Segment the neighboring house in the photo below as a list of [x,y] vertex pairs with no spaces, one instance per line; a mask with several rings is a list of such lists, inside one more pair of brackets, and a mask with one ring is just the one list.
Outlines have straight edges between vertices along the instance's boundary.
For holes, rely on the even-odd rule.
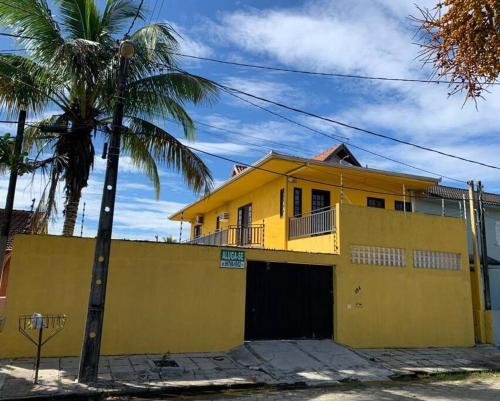
[[[488,268],[489,276],[491,305],[493,321],[493,330],[495,337],[495,342],[500,344],[500,194],[485,193],[483,197],[485,208],[485,225],[487,248],[489,264]],[[427,190],[426,193],[419,195],[426,195],[426,197],[421,196],[417,197],[415,206],[417,211],[439,215],[459,217],[466,217],[469,213],[468,207],[470,203],[466,202],[467,209],[464,213],[464,203],[458,199],[468,199],[468,190],[458,188],[443,186],[437,186]],[[472,240],[470,226],[470,219],[466,219],[468,227],[467,231],[469,255],[470,260],[472,261]]]
[[[6,250],[0,272],[0,310],[2,309],[5,299],[8,280],[11,255],[14,235],[30,232],[30,228],[34,214],[34,212],[22,210],[13,210],[12,215],[11,222]],[[3,223],[4,219],[4,209],[0,209],[0,227]]]
[[[271,249],[311,253],[303,260],[305,268],[252,260],[248,261],[246,276],[246,296],[245,339],[265,339],[273,329],[291,327],[295,324],[294,313],[300,309],[300,316],[310,322],[313,317],[324,323],[333,317],[333,326],[318,326],[316,333],[332,332],[335,340],[356,347],[389,346],[461,346],[474,344],[474,327],[465,220],[461,218],[420,213],[413,200],[416,193],[424,193],[438,185],[439,179],[362,167],[344,144],[327,150],[312,158],[302,158],[272,152],[248,167],[235,167],[231,178],[208,195],[192,203],[169,218],[191,223],[191,244]],[[334,275],[314,276],[313,270],[318,253],[329,254]],[[307,300],[306,306],[291,299],[297,284]],[[308,290],[314,282],[333,279],[331,290],[318,288]]]

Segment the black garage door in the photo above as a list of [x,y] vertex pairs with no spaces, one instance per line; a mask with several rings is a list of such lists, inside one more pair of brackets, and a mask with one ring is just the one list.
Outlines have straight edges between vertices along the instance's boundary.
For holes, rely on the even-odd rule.
[[332,338],[333,326],[333,276],[332,267],[292,264],[273,263],[249,261],[247,265],[245,340],[284,339],[317,338]]

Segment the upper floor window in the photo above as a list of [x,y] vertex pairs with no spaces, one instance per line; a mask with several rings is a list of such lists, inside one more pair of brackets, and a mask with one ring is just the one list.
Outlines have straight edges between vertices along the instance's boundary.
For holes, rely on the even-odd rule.
[[403,211],[410,212],[412,211],[412,207],[411,202],[405,202],[396,200],[394,203],[394,209],[397,211]]
[[195,225],[194,228],[194,238],[197,238],[201,236],[201,225]]
[[328,191],[313,189],[311,194],[312,204],[311,210],[314,212],[315,211],[320,211],[325,210],[325,209],[330,207],[330,192]]
[[217,216],[216,219],[216,231],[219,231],[220,229],[220,216]]
[[293,205],[293,209],[294,217],[297,217],[302,215],[302,188],[294,188]]
[[281,189],[280,192],[279,204],[280,212],[280,217],[283,217],[284,215],[285,204],[284,197],[284,189]]
[[370,207],[381,208],[385,208],[385,199],[381,198],[368,197],[367,200],[367,206]]

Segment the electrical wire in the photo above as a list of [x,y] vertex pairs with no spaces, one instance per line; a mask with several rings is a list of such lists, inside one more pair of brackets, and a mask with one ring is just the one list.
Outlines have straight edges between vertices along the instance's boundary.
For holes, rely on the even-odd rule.
[[[348,186],[339,184],[334,184],[306,178],[295,176],[258,166],[256,166],[234,159],[215,154],[204,150],[187,145],[183,145],[191,150],[197,152],[235,164],[238,164],[249,168],[266,172],[285,177],[290,177],[307,182],[338,188],[370,193],[375,194],[402,197],[404,196],[412,198],[418,198],[429,199],[429,196],[420,196],[412,194],[406,194],[383,191],[376,191],[368,189]],[[447,200],[452,200],[463,201],[463,198],[453,198],[451,197]]]
[[[273,71],[285,72],[297,74],[342,78],[347,78],[369,80],[375,80],[390,81],[405,82],[445,84],[466,84],[467,82],[463,82],[440,80],[428,80],[422,79],[400,78],[382,77],[335,73],[327,73],[293,69],[247,63],[236,62],[206,57],[192,55],[176,52],[172,52],[172,54],[182,57],[228,65]],[[490,85],[498,85],[500,82],[494,82]]]
[[37,38],[33,37],[27,36],[15,34],[4,33],[0,33],[0,36],[13,37],[13,38],[24,39],[34,40]]
[[158,4],[158,0],[155,0],[154,6],[150,14],[150,18],[149,16],[147,23],[149,26],[150,22],[151,24],[152,18],[156,10],[157,4]]
[[129,35],[136,21],[139,16],[140,12],[144,2],[144,0],[141,0],[137,8],[137,10],[129,28],[127,32],[124,36],[125,37],[129,37]]
[[[391,158],[367,149],[357,145],[349,141],[348,147],[355,148],[362,151],[378,157],[416,170],[422,172],[436,176],[436,177],[445,178],[448,180],[466,184],[468,181],[451,177],[429,170],[418,167],[402,161]],[[231,130],[224,128],[205,123],[198,120],[193,120],[196,124],[205,126],[231,134],[235,137],[248,136],[274,144],[280,147],[285,147],[291,150],[296,153],[296,149],[292,147],[282,143],[265,138],[255,136],[245,132]],[[173,119],[165,118],[173,122],[178,122]],[[336,142],[343,143],[342,141],[338,141]],[[264,108],[266,111],[268,110]]]
[[271,104],[275,105],[281,108],[285,109],[324,121],[358,131],[366,133],[370,135],[375,136],[417,148],[423,150],[439,154],[440,155],[456,159],[489,168],[500,170],[499,166],[489,164],[470,159],[421,145],[404,140],[392,137],[388,135],[379,133],[326,117],[307,111],[265,98],[234,88],[212,81],[217,86],[226,92],[234,95],[234,92]]
[[[248,136],[263,141],[274,144],[280,147],[284,147],[294,152],[297,152],[294,147],[275,141],[257,136],[244,132],[231,130],[202,122],[198,120],[193,120],[196,124],[204,126],[224,132],[238,138],[239,141],[255,148],[263,148],[269,150],[275,150],[269,146],[265,146],[252,142],[245,141],[241,139],[241,136]],[[439,177],[446,178],[446,179],[464,184],[467,180],[462,180],[444,175],[430,170],[423,169],[407,163],[382,155],[364,148],[352,143],[349,143],[349,147],[355,148],[370,154],[407,167],[429,174]],[[0,123],[6,123],[17,124],[17,121],[11,120],[0,120]],[[177,123],[179,122],[171,118],[165,118],[165,120]],[[35,127],[37,126],[35,124],[25,123],[28,125]],[[210,134],[207,132],[202,132],[203,133]],[[42,125],[38,125],[39,128]]]
[[[349,141],[349,147],[356,148],[367,153],[371,154],[390,161],[399,164],[412,168],[419,171],[434,175],[440,177],[445,178],[449,180],[462,183],[466,183],[466,180],[463,180],[451,177],[438,173],[415,166],[408,163],[397,160],[363,148]],[[275,115],[293,122],[295,121],[290,120],[280,114],[268,109],[248,100],[241,97],[235,94],[230,94],[233,96],[253,106],[271,114]],[[344,142],[338,141],[342,143]]]

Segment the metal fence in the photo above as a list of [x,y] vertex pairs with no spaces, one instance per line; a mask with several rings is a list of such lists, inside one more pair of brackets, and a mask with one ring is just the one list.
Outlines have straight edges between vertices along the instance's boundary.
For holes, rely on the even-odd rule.
[[236,246],[257,246],[264,247],[264,227],[263,223],[258,225],[240,226],[232,225],[212,233],[188,241],[188,243],[202,245]]
[[307,213],[297,217],[293,217],[289,219],[289,239],[291,239],[327,234],[335,231],[335,208],[328,208],[322,209]]

